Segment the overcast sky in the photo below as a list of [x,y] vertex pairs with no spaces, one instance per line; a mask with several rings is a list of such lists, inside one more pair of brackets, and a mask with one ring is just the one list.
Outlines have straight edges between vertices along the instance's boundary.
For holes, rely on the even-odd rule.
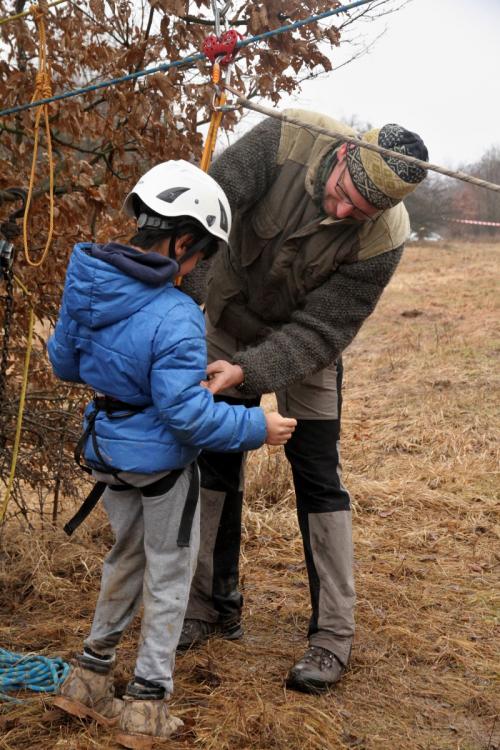
[[[367,43],[387,27],[384,36],[376,42],[370,52],[326,76],[303,84],[302,91],[297,97],[283,99],[279,107],[292,106],[321,111],[339,119],[356,116],[377,126],[394,121],[419,133],[427,144],[431,161],[454,168],[478,160],[491,145],[500,146],[500,0],[412,0],[407,6],[395,13],[369,23],[357,23]],[[351,46],[346,44],[333,54],[334,65],[351,56]],[[245,129],[258,120],[258,115],[251,114],[246,118]],[[262,104],[273,106],[263,99]]]

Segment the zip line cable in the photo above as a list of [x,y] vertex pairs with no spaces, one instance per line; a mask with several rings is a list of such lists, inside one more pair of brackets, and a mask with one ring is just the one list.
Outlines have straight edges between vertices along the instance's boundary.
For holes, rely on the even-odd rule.
[[[84,94],[137,79],[160,72],[165,72],[171,69],[187,66],[191,67],[195,63],[207,58],[202,52],[185,57],[180,60],[161,64],[152,68],[145,69],[106,81],[59,94],[32,102],[2,110],[0,110],[0,117],[20,112],[49,103]],[[345,13],[353,9],[370,3],[375,0],[356,0],[356,1],[284,26],[239,41],[236,46],[238,49],[274,36],[294,30],[304,26],[338,14]]]
[[[194,63],[206,59],[206,54],[198,53],[176,61],[166,63],[130,74],[92,85],[0,111],[0,117],[16,113],[68,98],[81,95],[160,72],[165,72],[171,69],[187,66],[192,67]],[[301,27],[341,13],[346,13],[350,10],[368,4],[374,0],[356,0],[356,1],[273,30],[238,41],[235,48],[238,49],[277,35],[297,29]],[[420,166],[437,173],[500,193],[500,185],[477,178],[462,172],[455,172],[431,163],[421,162]],[[414,157],[406,156],[363,141],[359,139],[349,138],[342,136],[344,141],[351,142],[377,152],[395,156],[404,161],[419,163]],[[272,117],[286,121],[286,116],[255,104],[240,96],[239,92],[233,92],[237,97],[240,105]],[[340,136],[330,131],[321,129],[315,126],[307,126],[311,129],[327,135]]]
[[500,193],[500,185],[472,176],[460,171],[453,171],[432,163],[421,160],[365,141],[360,138],[343,134],[331,129],[310,124],[306,124],[298,119],[255,103],[250,101],[244,97],[235,89],[227,84],[220,84],[233,94],[238,105],[265,115],[324,135],[338,138],[344,142],[362,147],[369,150],[407,162],[428,170],[481,187]]

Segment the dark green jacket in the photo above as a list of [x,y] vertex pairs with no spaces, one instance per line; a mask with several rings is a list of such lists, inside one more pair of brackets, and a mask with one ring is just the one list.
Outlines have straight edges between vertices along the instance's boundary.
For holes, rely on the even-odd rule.
[[[317,193],[321,162],[327,153],[341,144],[301,128],[267,118],[228,149],[214,163],[210,172],[226,192],[234,213],[230,249],[217,255],[211,265],[206,296],[207,313],[212,323],[235,336],[242,344],[234,359],[245,371],[245,391],[249,394],[278,390],[326,366],[337,359],[372,311],[400,258],[402,246],[409,232],[407,212],[402,204],[385,212],[374,224],[327,218],[314,198]],[[305,121],[353,132],[340,124],[318,114],[293,111]],[[186,290],[197,281],[194,276],[187,279]]]

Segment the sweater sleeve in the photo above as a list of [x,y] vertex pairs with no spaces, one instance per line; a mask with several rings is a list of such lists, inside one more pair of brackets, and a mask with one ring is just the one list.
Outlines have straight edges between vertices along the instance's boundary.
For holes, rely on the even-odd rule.
[[195,301],[198,305],[202,305],[206,301],[207,291],[207,286],[212,258],[199,262],[192,271],[182,277],[181,290]]
[[209,173],[218,183],[226,194],[233,212],[237,210],[245,210],[264,196],[275,179],[277,168],[276,163],[281,134],[281,125],[279,121],[273,118],[266,118],[224,151],[212,164]]
[[275,330],[263,341],[255,346],[236,353],[232,361],[241,366],[245,376],[244,384],[241,388],[242,394],[251,395],[276,391],[287,387],[336,361],[353,339],[366,319],[373,311],[383,291],[393,274],[402,255],[403,246],[370,259],[340,266],[325,283],[309,293],[304,305],[293,313],[289,322]]
[[[227,195],[233,214],[238,210],[244,210],[260,199],[267,191],[275,178],[277,168],[276,163],[281,134],[281,123],[275,119],[266,118],[224,151],[212,164],[209,173],[218,183]],[[199,304],[205,303],[211,260],[199,262],[195,269],[185,276],[182,283],[182,290]]]

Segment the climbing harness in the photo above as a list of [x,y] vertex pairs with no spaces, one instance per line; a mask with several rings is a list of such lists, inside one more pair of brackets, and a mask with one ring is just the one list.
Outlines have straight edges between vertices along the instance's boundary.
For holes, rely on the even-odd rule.
[[90,436],[93,448],[99,462],[94,468],[113,475],[121,484],[128,487],[127,483],[120,479],[117,475],[120,470],[110,465],[103,457],[98,444],[95,427],[95,423],[98,415],[101,411],[105,412],[108,418],[115,420],[124,419],[136,414],[143,412],[145,405],[132,405],[110,397],[105,395],[95,394],[92,403],[93,408],[87,417],[87,423],[82,434],[79,439],[74,451],[74,458],[79,467],[88,474],[92,474],[92,469],[82,463],[81,458],[86,442]]
[[[23,237],[25,258],[28,264],[33,267],[41,266],[47,255],[51,244],[54,226],[54,168],[48,104],[45,104],[36,111],[34,130],[34,145],[30,178],[25,210],[23,220]],[[44,118],[48,159],[49,165],[49,228],[45,247],[39,259],[35,261],[30,257],[28,242],[28,226],[29,214],[35,179],[38,155],[40,122],[43,115]],[[52,97],[52,87],[49,67],[47,60],[47,48],[45,24],[45,16],[48,8],[46,0],[39,0],[38,6],[33,6],[32,9],[37,25],[39,37],[39,66],[36,78],[36,83],[32,101],[41,96],[47,98]]]
[[[98,444],[95,423],[100,412],[104,412],[109,419],[125,419],[142,412],[147,405],[135,405],[120,401],[109,396],[96,394],[91,402],[93,407],[87,418],[87,423],[75,448],[74,455],[75,461],[82,470],[91,475],[93,468],[104,473],[110,474],[117,480],[117,484],[109,485],[101,480],[96,483],[76,513],[64,526],[65,533],[70,537],[93,510],[102,496],[107,486],[116,491],[125,491],[137,488],[123,480],[119,475],[119,470],[107,463],[103,456]],[[189,546],[193,521],[198,501],[199,487],[199,475],[196,463],[192,463],[192,475],[182,515],[178,533],[177,543],[179,547]],[[147,498],[167,493],[173,487],[185,469],[181,468],[171,471],[163,477],[151,483],[140,488],[140,492]],[[82,463],[82,456],[86,442],[90,437],[94,451],[100,464],[91,465]]]
[[70,671],[70,666],[59,657],[51,658],[31,653],[23,655],[0,648],[0,700],[18,703],[23,702],[6,694],[9,692],[29,689],[36,692],[55,693]]

